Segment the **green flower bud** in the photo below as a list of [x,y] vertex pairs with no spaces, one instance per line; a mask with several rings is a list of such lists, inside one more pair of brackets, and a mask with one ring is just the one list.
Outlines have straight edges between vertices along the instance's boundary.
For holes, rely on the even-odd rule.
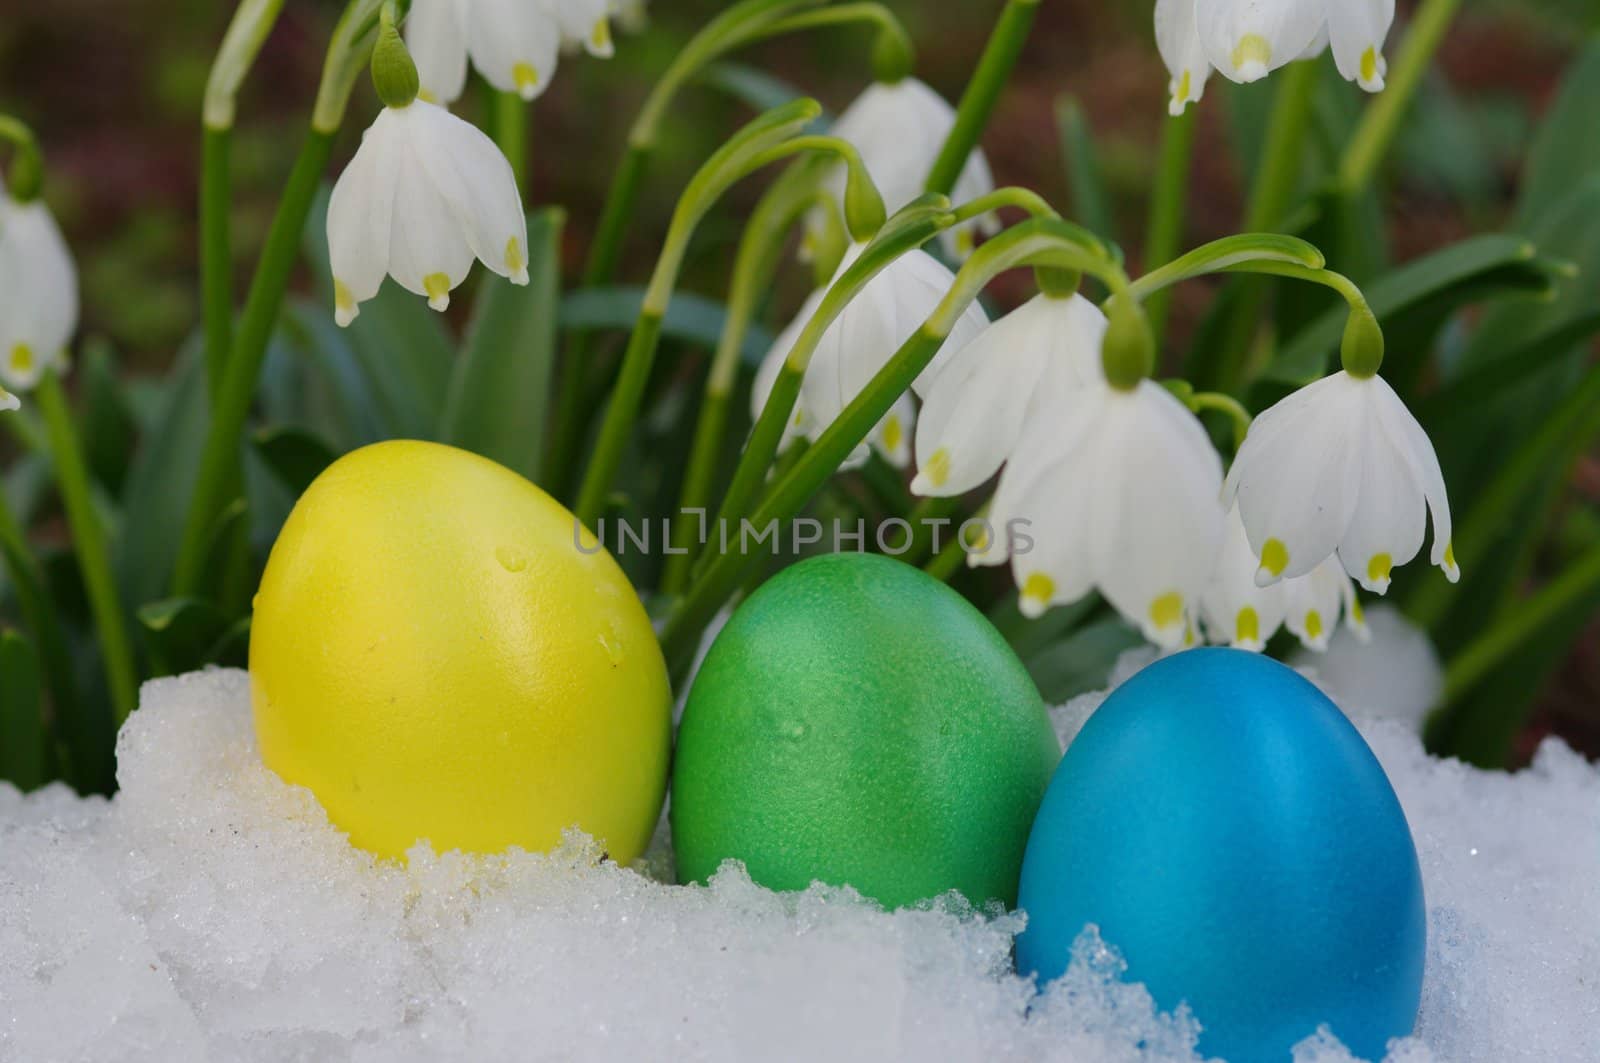
[[371,66],[372,80],[380,100],[389,108],[403,108],[410,105],[419,95],[420,85],[417,69],[396,27],[388,17],[386,12],[373,52]]
[[899,26],[884,25],[880,30],[873,45],[872,66],[875,80],[884,84],[896,84],[912,74],[915,63],[913,46]]
[[1139,304],[1124,293],[1113,298],[1107,308],[1109,322],[1102,346],[1102,365],[1108,383],[1117,390],[1132,391],[1153,373],[1155,362],[1155,341],[1147,319]]
[[1041,267],[1035,270],[1036,285],[1043,294],[1055,299],[1068,299],[1077,293],[1081,285],[1082,277],[1081,272],[1056,268]]
[[885,204],[880,193],[865,167],[857,159],[849,165],[844,201],[845,218],[851,239],[859,243],[864,243],[872,239],[882,227],[887,217]]
[[1353,309],[1348,318],[1343,338],[1341,352],[1343,367],[1348,374],[1361,380],[1376,376],[1381,367],[1385,352],[1385,340],[1380,324],[1368,308]]

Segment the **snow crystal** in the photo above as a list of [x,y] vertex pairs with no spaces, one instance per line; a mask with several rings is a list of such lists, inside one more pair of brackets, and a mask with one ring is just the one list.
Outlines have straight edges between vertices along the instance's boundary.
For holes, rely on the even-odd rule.
[[[307,792],[286,786],[258,762],[243,673],[216,671],[152,683],[119,740],[120,795],[81,801],[57,786],[26,797],[0,784],[0,1060],[137,1060],[872,1059],[1191,1061],[1203,1016],[1158,1011],[1141,985],[1125,983],[1115,949],[1086,934],[1071,970],[1041,997],[1011,970],[1011,944],[1024,919],[1016,913],[976,911],[954,896],[913,910],[886,912],[843,888],[774,895],[731,866],[705,887],[676,888],[651,878],[671,862],[663,836],[638,870],[607,864],[576,834],[556,852],[483,858],[416,850],[407,865],[379,862],[350,847]],[[1430,954],[1419,1035],[1394,1046],[1390,1063],[1600,1059],[1600,771],[1558,744],[1547,744],[1530,771],[1510,777],[1429,759],[1405,725],[1377,722],[1362,725],[1397,787],[1417,837],[1430,905]],[[1324,1033],[1299,1046],[1296,1063],[1348,1061],[1344,1048]],[[1090,695],[1056,712],[1061,733],[1071,736],[1102,696]]]

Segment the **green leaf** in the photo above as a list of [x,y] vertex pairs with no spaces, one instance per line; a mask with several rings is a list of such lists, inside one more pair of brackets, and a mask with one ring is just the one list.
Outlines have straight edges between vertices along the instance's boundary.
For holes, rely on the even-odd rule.
[[1532,338],[1508,355],[1482,367],[1470,369],[1435,392],[1420,400],[1413,409],[1420,421],[1429,426],[1478,416],[1484,405],[1524,379],[1569,356],[1572,351],[1600,332],[1600,310],[1569,321],[1559,323]]
[[1588,178],[1600,172],[1600,138],[1595,135],[1595,101],[1600,98],[1600,39],[1592,40],[1575,63],[1568,67],[1557,100],[1543,118],[1524,175],[1519,203],[1511,228],[1531,234]]
[[328,437],[341,450],[350,450],[366,444],[400,436],[401,428],[390,420],[389,414],[349,341],[348,333],[338,327],[322,305],[299,298],[291,303],[284,317],[284,331],[292,349],[303,357],[310,372],[325,390],[329,408],[327,417]]
[[529,284],[520,288],[499,277],[488,277],[480,293],[463,355],[456,365],[438,434],[440,440],[486,456],[532,479],[537,476],[543,448],[555,357],[560,289],[560,243],[565,214],[557,208],[530,214],[527,237]]
[[[703,84],[716,89],[745,104],[755,111],[764,112],[804,98],[808,95],[790,83],[763,70],[737,61],[723,60],[709,65],[700,72],[699,79]],[[825,114],[816,120],[810,132],[825,133],[833,120]]]
[[174,533],[184,525],[209,425],[209,405],[200,343],[192,338],[181,350],[159,404],[159,414],[135,455],[121,498],[123,514],[122,535],[111,545],[124,601],[136,604],[164,596],[176,561],[179,537]]
[[85,459],[95,480],[111,492],[119,491],[125,482],[137,435],[137,423],[115,371],[112,350],[106,341],[85,341],[82,363],[82,411],[79,421],[79,430],[85,453]]
[[1071,216],[1086,228],[1110,238],[1115,236],[1115,222],[1096,152],[1093,135],[1078,98],[1070,94],[1059,97],[1055,109],[1062,150],[1071,190]]
[[[1533,244],[1524,238],[1502,235],[1489,235],[1466,240],[1393,271],[1363,289],[1386,332],[1389,356],[1385,363],[1385,378],[1405,375],[1431,351],[1431,336],[1449,315],[1460,307],[1512,292],[1546,297],[1566,271],[1562,264],[1539,257]],[[1297,388],[1324,376],[1339,349],[1348,311],[1340,305],[1321,316],[1279,351],[1261,379]]]
[[172,675],[197,669],[211,662],[206,653],[230,627],[232,620],[212,603],[188,598],[174,598],[146,604],[137,611],[137,616],[144,629],[155,676]]
[[48,777],[48,763],[40,662],[31,643],[17,631],[0,631],[0,778],[9,781],[25,792],[38,788]]
[[1047,704],[1059,705],[1081,694],[1104,689],[1119,657],[1128,650],[1144,644],[1143,638],[1120,619],[1108,618],[1082,627],[1069,637],[1026,659],[1025,664]]
[[1206,275],[1227,272],[1248,272],[1252,263],[1281,263],[1319,270],[1326,264],[1322,253],[1314,246],[1296,237],[1276,234],[1255,233],[1237,235],[1210,242],[1139,278],[1131,288],[1142,299],[1155,291]]
[[[560,326],[565,331],[631,330],[639,317],[645,293],[643,287],[611,287],[579,290],[566,295],[561,302]],[[719,340],[727,314],[726,307],[719,302],[689,293],[679,293],[674,296],[663,323],[662,336],[702,347],[714,347]],[[768,331],[752,324],[742,351],[742,358],[749,365],[758,366],[776,338]]]
[[325,443],[310,433],[298,428],[270,428],[258,432],[254,439],[255,448],[266,465],[293,499],[298,499],[316,478],[337,459],[337,454]]

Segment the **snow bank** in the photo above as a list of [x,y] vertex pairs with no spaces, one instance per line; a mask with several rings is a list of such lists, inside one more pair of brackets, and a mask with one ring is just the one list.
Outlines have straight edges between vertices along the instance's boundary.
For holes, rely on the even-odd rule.
[[[0,1060],[40,1060],[872,1059],[1150,1061],[1190,1060],[1201,1016],[1158,1014],[1142,987],[1121,983],[1115,952],[1087,937],[1072,971],[1041,998],[1010,971],[1010,947],[1021,917],[947,903],[887,914],[843,889],[776,896],[730,868],[706,888],[677,888],[605,863],[578,837],[555,854],[476,859],[417,850],[408,867],[380,864],[349,847],[307,792],[287,787],[258,763],[243,673],[218,671],[152,683],[118,744],[122,792],[115,801],[79,800],[57,787],[25,798],[0,784]],[[1399,723],[1362,725],[1399,791],[1418,841],[1431,911],[1429,966],[1419,1036],[1393,1048],[1394,1063],[1600,1059],[1600,771],[1558,744],[1546,745],[1533,769],[1512,778],[1431,760]],[[1059,730],[1070,736],[1099,699],[1091,695],[1057,711]],[[1348,1059],[1336,1042],[1314,1038],[1300,1048],[1301,1062]],[[660,874],[671,858],[659,842],[645,868]]]

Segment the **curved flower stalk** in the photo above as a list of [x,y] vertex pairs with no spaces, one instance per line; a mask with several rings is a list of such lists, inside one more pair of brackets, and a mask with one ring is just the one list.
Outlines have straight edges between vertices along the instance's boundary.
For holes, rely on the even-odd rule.
[[[870,281],[827,328],[810,359],[802,381],[800,398],[785,434],[785,445],[800,436],[814,439],[821,435],[937,308],[956,280],[949,270],[925,252],[914,249],[893,262]],[[762,366],[752,396],[753,414],[759,418],[780,372],[805,327],[816,314],[827,290],[826,286],[813,294],[773,347]],[[901,396],[869,437],[870,445],[899,468],[909,464],[916,412],[910,395]],[[951,354],[977,337],[988,322],[975,303],[961,317],[934,361],[915,382],[918,392],[926,392]],[[835,280],[859,259],[866,246],[858,243],[849,249],[837,272]],[[868,456],[865,444],[850,456],[848,465],[860,465]]]
[[352,162],[338,179],[330,199],[327,224],[338,324],[347,326],[358,316],[360,303],[376,295],[386,274],[414,293],[425,296],[436,311],[447,309],[451,291],[465,279],[475,256],[491,270],[522,286],[528,283],[525,217],[511,166],[494,142],[474,127],[440,107],[418,99],[418,78],[404,47],[391,26],[374,59],[374,77],[386,106],[366,133]]
[[1349,575],[1374,594],[1386,593],[1394,567],[1408,563],[1421,549],[1428,512],[1433,520],[1432,560],[1453,583],[1460,577],[1451,542],[1452,525],[1445,483],[1432,443],[1391,387],[1377,375],[1344,370],[1303,388],[1256,418],[1227,478],[1223,502],[1237,505],[1252,548],[1259,559],[1255,580],[1260,586],[1309,574],[1335,553]]
[[995,475],[1014,452],[1024,434],[1035,424],[1062,424],[1063,409],[1074,393],[1103,381],[1099,352],[1108,325],[1104,313],[1077,294],[1062,299],[1044,293],[993,323],[953,355],[927,391],[915,434],[918,473],[911,486],[912,492],[927,497],[956,497],[977,487]]
[[[0,189],[0,384],[19,392],[32,391],[47,371],[65,368],[68,345],[77,327],[79,311],[78,277],[72,256],[49,209],[31,188],[17,187],[15,196]],[[15,409],[18,399],[8,391],[0,395],[0,409]]]
[[1307,575],[1260,588],[1253,578],[1259,565],[1236,508],[1231,510],[1210,583],[1201,600],[1206,635],[1213,641],[1258,653],[1284,624],[1309,650],[1324,651],[1341,616],[1362,641],[1370,636],[1351,581],[1334,559],[1326,560]]
[[1254,82],[1292,61],[1317,57],[1331,46],[1340,74],[1372,93],[1383,90],[1388,70],[1383,48],[1395,14],[1394,0],[1158,0],[1154,13],[1157,44],[1170,73],[1171,113],[1176,115],[1201,98],[1212,68],[1238,83]]
[[[956,122],[956,111],[936,91],[913,76],[890,82],[879,81],[868,87],[838,118],[829,133],[853,144],[859,151],[869,173],[883,196],[888,213],[895,213],[923,194],[929,174]],[[950,197],[958,203],[975,199],[995,191],[995,183],[982,148],[975,148],[967,159]],[[988,235],[998,231],[998,222],[992,215],[962,223],[941,235],[940,240],[947,252],[959,260],[971,252],[979,233]],[[822,235],[827,219],[819,208],[807,220],[807,248],[814,247]],[[825,180],[836,200],[842,201],[847,180],[843,166],[837,166]]]

